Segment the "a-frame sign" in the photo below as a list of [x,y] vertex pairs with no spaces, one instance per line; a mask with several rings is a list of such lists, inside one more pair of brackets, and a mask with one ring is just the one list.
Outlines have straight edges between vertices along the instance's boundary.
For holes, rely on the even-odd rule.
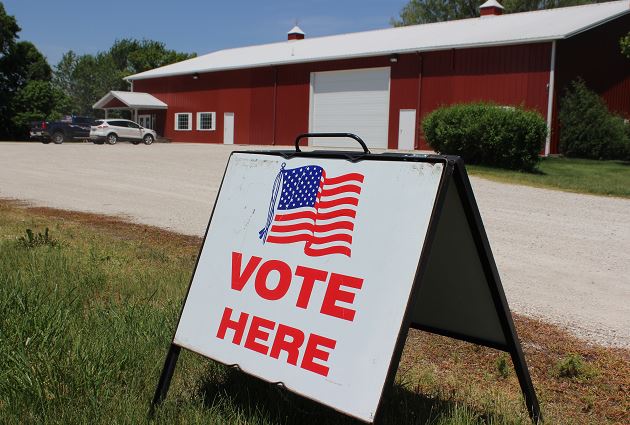
[[[317,134],[298,135],[294,151],[257,151],[235,152],[231,155],[207,229],[177,328],[152,402],[152,409],[165,398],[182,347],[241,370],[369,423],[377,422],[384,389],[392,385],[409,328],[411,327],[502,350],[511,355],[529,414],[535,424],[543,419],[481,219],[462,160],[457,157],[411,154],[371,154],[360,138],[350,134]],[[300,151],[299,140],[308,137],[345,137],[359,141],[364,152]]]

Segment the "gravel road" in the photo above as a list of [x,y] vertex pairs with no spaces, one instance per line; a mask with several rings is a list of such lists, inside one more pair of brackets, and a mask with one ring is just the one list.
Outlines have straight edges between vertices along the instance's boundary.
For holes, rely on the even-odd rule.
[[[497,183],[473,177],[472,182],[510,306],[514,311],[564,326],[576,335],[603,345],[630,347],[630,200],[583,195]],[[120,144],[113,146],[82,144],[46,145],[35,143],[0,143],[0,197],[25,200],[35,205],[113,215],[191,235],[203,235],[231,147],[193,144],[155,144],[149,147]]]

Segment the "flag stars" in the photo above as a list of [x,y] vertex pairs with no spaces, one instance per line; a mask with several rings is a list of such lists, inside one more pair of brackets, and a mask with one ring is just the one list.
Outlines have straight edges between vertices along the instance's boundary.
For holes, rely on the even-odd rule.
[[320,189],[321,180],[323,172],[323,168],[316,166],[306,166],[283,171],[284,182],[280,194],[280,198],[278,202],[278,209],[286,210],[295,208],[310,207],[314,207],[317,199],[317,194]]

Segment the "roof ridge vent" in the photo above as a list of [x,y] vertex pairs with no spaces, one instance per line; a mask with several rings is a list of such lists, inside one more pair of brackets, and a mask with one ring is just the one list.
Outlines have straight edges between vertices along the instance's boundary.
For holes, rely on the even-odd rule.
[[302,30],[298,25],[296,25],[287,33],[288,37],[288,40],[300,40],[305,38],[305,34]]
[[504,8],[497,0],[488,0],[479,7],[481,17],[502,15]]

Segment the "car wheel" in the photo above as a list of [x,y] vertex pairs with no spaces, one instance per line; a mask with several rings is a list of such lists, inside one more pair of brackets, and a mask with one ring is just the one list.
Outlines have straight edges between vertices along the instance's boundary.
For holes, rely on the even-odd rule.
[[117,144],[116,143],[118,139],[117,135],[114,133],[110,133],[107,137],[107,143],[111,145]]
[[143,137],[143,141],[145,145],[150,145],[153,143],[154,139],[152,135],[151,134],[147,134]]
[[56,144],[61,144],[65,141],[65,137],[63,133],[61,132],[55,132],[52,136],[52,141]]

